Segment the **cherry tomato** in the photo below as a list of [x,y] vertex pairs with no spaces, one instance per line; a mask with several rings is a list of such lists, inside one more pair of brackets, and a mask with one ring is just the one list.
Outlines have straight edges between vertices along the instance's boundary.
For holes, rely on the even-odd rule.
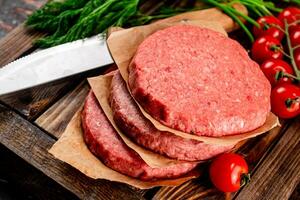
[[274,85],[279,84],[285,82],[291,82],[291,81],[288,77],[284,77],[279,80],[276,80],[275,75],[276,77],[277,72],[281,71],[289,74],[293,74],[293,68],[286,62],[282,60],[276,59],[270,59],[268,60],[267,60],[261,64],[261,69],[267,78],[270,82],[272,86],[276,86]]
[[264,61],[272,58],[276,59],[280,59],[283,57],[282,48],[280,41],[270,36],[263,36],[259,38],[253,43],[252,50],[252,58],[259,63],[265,62]]
[[293,26],[289,32],[290,39],[291,41],[291,45],[294,47],[298,45],[300,45],[300,27],[298,24],[297,26]]
[[300,48],[297,48],[294,52],[294,56],[295,62],[299,70],[300,70]]
[[272,89],[271,96],[271,107],[273,112],[278,116],[285,119],[292,118],[300,114],[300,90],[297,86],[292,84],[285,83],[277,86]]
[[238,190],[239,188],[250,180],[250,176],[248,173],[248,166],[244,158],[239,155],[232,153],[226,153],[219,156],[211,163],[209,171],[211,181],[215,186],[217,188],[221,191],[226,192],[233,192]]
[[[280,20],[273,16],[263,16],[265,17],[260,17],[257,21],[260,26],[260,28],[259,28],[255,26],[253,28],[253,33],[256,38],[266,35],[268,35],[277,39],[281,41],[283,39],[284,35],[284,32],[280,29],[284,29],[283,23]],[[281,28],[278,28],[279,27]]]
[[292,25],[294,26],[290,26],[288,30],[289,30],[289,34],[290,33],[294,31],[297,30],[300,25]]
[[284,24],[285,19],[289,24],[294,22],[298,20],[300,20],[300,9],[296,7],[287,7],[289,8],[285,8],[278,16],[278,19]]

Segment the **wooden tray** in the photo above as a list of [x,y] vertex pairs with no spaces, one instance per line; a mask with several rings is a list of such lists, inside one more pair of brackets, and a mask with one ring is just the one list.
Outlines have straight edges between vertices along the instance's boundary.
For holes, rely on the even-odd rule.
[[[248,140],[243,146],[239,148],[238,152],[244,155],[249,164],[252,175],[251,183],[237,193],[227,194],[225,195],[213,188],[206,173],[197,180],[191,181],[177,187],[164,187],[148,190],[139,190],[128,185],[102,180],[92,180],[70,166],[54,158],[47,151],[60,136],[69,121],[84,99],[89,89],[88,85],[85,80],[86,77],[101,74],[115,66],[109,66],[103,69],[96,70],[67,79],[27,90],[0,97],[0,143],[9,149],[36,168],[73,193],[81,199],[198,199],[222,199],[226,198],[245,199],[287,199],[292,194],[298,183],[300,178],[300,118],[286,122],[282,122],[282,127],[274,129],[268,133],[253,139]],[[0,41],[0,67],[13,60],[34,50],[31,45],[33,40],[42,36],[44,34],[27,30],[21,25]],[[152,12],[165,1],[147,1],[141,6],[143,10]],[[246,39],[241,41],[240,37],[246,37],[238,31],[230,35],[247,45]],[[186,1],[175,1],[173,6],[184,5]]]

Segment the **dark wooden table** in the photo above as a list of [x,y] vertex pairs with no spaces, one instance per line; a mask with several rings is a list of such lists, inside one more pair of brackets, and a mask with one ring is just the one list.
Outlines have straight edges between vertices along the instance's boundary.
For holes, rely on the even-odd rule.
[[[165,187],[141,191],[125,185],[101,180],[95,181],[86,177],[71,167],[51,157],[47,151],[60,135],[66,124],[62,123],[58,125],[53,122],[60,115],[66,120],[70,119],[73,109],[82,101],[82,97],[89,90],[84,80],[88,75],[104,73],[101,71],[96,71],[28,90],[0,97],[0,199],[76,199],[76,196],[87,199],[113,199],[201,199],[224,199],[224,195],[213,188],[206,175],[198,179],[174,188]],[[300,199],[300,122],[300,118],[282,123],[282,127],[271,131],[266,134],[250,140],[239,149],[239,153],[244,154],[249,164],[252,175],[252,182],[240,191],[229,195],[235,199]],[[31,46],[31,42],[42,35],[41,33],[29,32],[22,26],[15,27],[23,22],[28,14],[43,4],[46,0],[0,0],[0,36],[4,37],[0,42],[0,66],[34,50]],[[189,1],[163,1],[153,0],[142,5],[142,9],[150,12],[154,10],[164,2],[169,4],[182,5]],[[236,38],[244,38],[243,32],[236,32],[230,35]]]
[[[75,199],[77,197],[38,170],[32,166],[2,145],[0,143],[0,200],[11,199]],[[0,0],[0,38],[2,38],[20,24],[24,22],[28,15],[32,13],[36,9],[44,4],[47,0]]]

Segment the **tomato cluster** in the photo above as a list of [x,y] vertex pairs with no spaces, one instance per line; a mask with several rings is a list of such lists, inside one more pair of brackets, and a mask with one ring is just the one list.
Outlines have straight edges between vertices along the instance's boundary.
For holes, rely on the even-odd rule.
[[[259,27],[255,26],[253,28],[253,33],[256,39],[252,47],[252,58],[259,63],[263,72],[273,87],[271,94],[271,103],[272,111],[281,118],[291,118],[300,114],[300,96],[299,79],[298,81],[294,70],[291,65],[291,58],[300,70],[300,9],[295,7],[288,7],[279,14],[277,18],[273,16],[266,16],[262,17],[257,20]],[[285,39],[289,38],[290,44],[289,48],[293,48],[293,58],[286,53],[285,52],[283,46],[287,45]],[[285,29],[288,25],[287,34]]]
[[[270,82],[272,86],[271,97],[271,103],[272,111],[280,117],[283,118],[291,118],[300,114],[300,95],[299,78],[297,75],[295,68],[300,70],[300,9],[294,7],[290,7],[285,9],[279,14],[277,18],[273,16],[266,16],[262,17],[257,20],[259,27],[255,26],[253,29],[253,33],[256,39],[252,47],[252,58],[259,63],[262,71]],[[219,156],[214,160],[212,162],[209,170],[210,178],[215,187],[224,192],[234,192],[250,180],[250,176],[248,172],[248,165],[242,156],[231,153],[226,153]],[[285,52],[283,47],[287,45],[285,40],[289,41],[288,49],[293,49],[293,58]],[[293,61],[294,65],[290,66]]]

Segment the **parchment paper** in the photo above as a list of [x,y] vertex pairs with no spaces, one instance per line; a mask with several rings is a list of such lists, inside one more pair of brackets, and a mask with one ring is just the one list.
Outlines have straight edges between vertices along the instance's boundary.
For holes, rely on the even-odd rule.
[[[129,88],[128,83],[128,67],[138,47],[146,37],[147,37],[158,30],[163,29],[167,27],[179,24],[185,24],[196,25],[202,27],[208,28],[222,33],[226,35],[226,33],[222,27],[218,23],[214,22],[200,21],[201,20],[193,21],[188,20],[174,23],[158,23],[126,29],[115,32],[111,34],[107,41],[109,49],[115,62],[116,63],[121,74],[127,85],[127,88]],[[279,125],[278,118],[274,114],[270,113],[269,114],[264,125],[254,130],[249,132],[231,136],[227,136],[215,138],[215,137],[198,136],[185,133],[181,131],[175,130],[163,125],[159,122],[150,116],[136,101],[136,102],[144,116],[151,121],[154,126],[159,130],[163,131],[167,131],[184,138],[193,139],[204,142],[210,144],[215,144],[226,145],[235,144],[242,140],[254,137],[261,134],[266,132]]]
[[111,80],[112,80],[113,73],[103,75],[87,79],[94,93],[98,100],[100,105],[106,116],[114,128],[123,140],[127,145],[128,146],[139,154],[144,161],[150,166],[154,168],[159,167],[163,167],[168,166],[173,164],[177,164],[181,162],[173,159],[170,159],[159,154],[155,153],[152,152],[137,145],[133,142],[124,134],[122,132],[117,126],[114,121],[113,117],[113,113],[110,106],[109,100]]
[[[153,23],[164,23],[169,22],[167,23],[179,21],[185,19],[194,20],[198,20],[213,21],[217,22],[228,32],[230,32],[240,27],[232,20],[232,18],[227,15],[219,9],[217,8],[211,8],[209,9],[208,9],[193,11],[180,14],[167,18],[159,20]],[[236,10],[245,15],[248,15],[248,11],[246,7],[239,3],[237,3],[232,5]],[[244,18],[240,17],[240,21],[245,21]]]
[[85,143],[82,134],[80,113],[81,111],[80,109],[74,116],[68,125],[66,129],[59,140],[55,143],[49,151],[52,155],[58,159],[67,163],[83,173],[83,174],[94,179],[104,179],[128,184],[136,187],[142,189],[146,189],[158,186],[176,186],[181,184],[200,175],[200,171],[194,171],[180,178],[167,180],[162,180],[151,182],[146,182],[135,179],[122,174],[115,171],[107,167],[95,156],[90,152]]

